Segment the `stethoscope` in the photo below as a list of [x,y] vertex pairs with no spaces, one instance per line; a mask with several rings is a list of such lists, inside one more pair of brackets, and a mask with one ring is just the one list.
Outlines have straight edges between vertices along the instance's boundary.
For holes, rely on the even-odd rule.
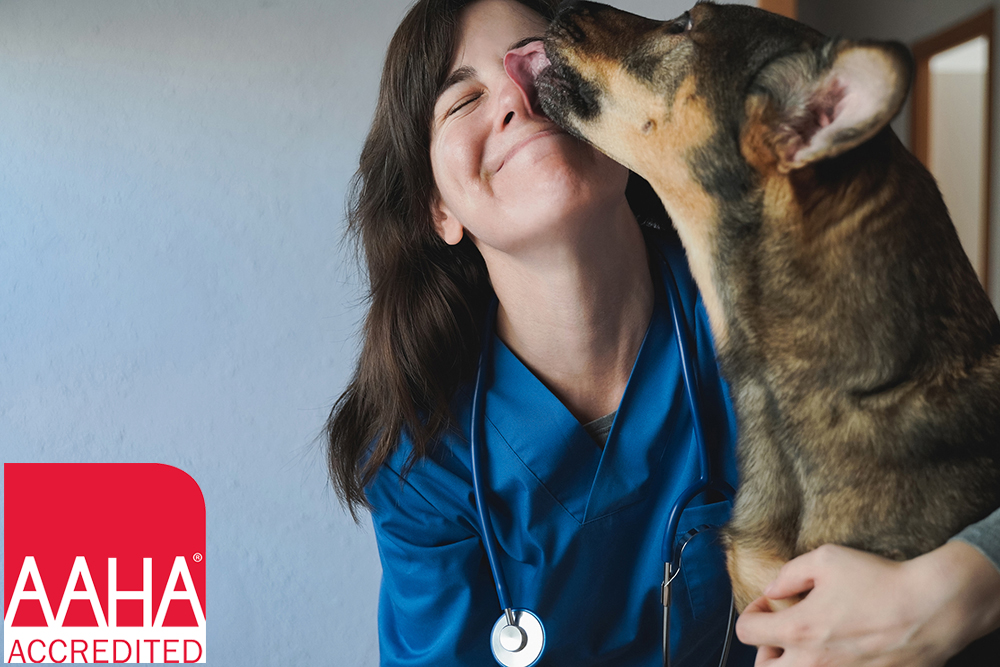
[[[538,662],[545,648],[545,629],[538,615],[527,609],[515,609],[511,604],[503,571],[496,553],[497,542],[486,504],[481,462],[485,415],[485,377],[493,341],[493,330],[498,303],[495,297],[487,313],[472,401],[471,434],[471,467],[473,487],[482,540],[495,583],[498,599],[503,612],[493,627],[490,641],[494,658],[505,667],[530,667]],[[712,480],[709,453],[703,437],[697,379],[688,342],[689,331],[684,320],[679,293],[673,273],[665,259],[660,255],[678,349],[686,393],[691,406],[694,435],[699,449],[700,477],[681,493],[672,506],[664,533],[661,552],[664,563],[664,579],[661,589],[661,601],[663,605],[663,666],[669,667],[669,640],[671,584],[680,572],[683,552],[694,536],[710,526],[700,526],[688,532],[674,549],[680,516],[692,499],[703,492],[714,490],[722,494],[732,503],[735,491],[726,481]],[[732,600],[720,667],[726,664],[733,634],[735,611]]]

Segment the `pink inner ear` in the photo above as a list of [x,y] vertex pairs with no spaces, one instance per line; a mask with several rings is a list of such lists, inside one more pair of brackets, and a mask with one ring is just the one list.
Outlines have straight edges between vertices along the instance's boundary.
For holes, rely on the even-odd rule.
[[808,143],[817,131],[830,125],[843,111],[846,88],[838,79],[834,78],[827,83],[810,101],[807,107],[809,112],[803,120],[803,124],[797,128],[803,140]]
[[782,146],[780,158],[787,163],[792,163],[795,161],[796,155],[805,145],[803,141],[801,141],[797,135],[792,135],[791,139]]
[[880,50],[873,48],[856,48],[847,51],[838,57],[831,71],[814,91],[807,105],[805,114],[793,122],[792,128],[798,135],[799,149],[793,153],[790,164],[810,162],[815,158],[839,153],[866,139],[889,121],[894,110],[893,99],[898,98],[898,73],[893,61]]

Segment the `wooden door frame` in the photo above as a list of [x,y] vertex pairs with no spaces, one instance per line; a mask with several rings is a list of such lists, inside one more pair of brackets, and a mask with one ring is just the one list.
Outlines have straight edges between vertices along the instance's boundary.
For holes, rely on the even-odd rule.
[[915,43],[912,47],[916,68],[911,109],[910,135],[912,152],[929,168],[929,129],[930,73],[929,64],[931,57],[941,52],[980,36],[986,37],[988,43],[987,60],[989,67],[986,90],[985,189],[980,232],[980,255],[976,269],[981,272],[984,287],[989,290],[989,250],[992,203],[991,186],[992,177],[993,113],[993,59],[994,11],[992,6],[982,12],[937,34]]
[[757,4],[759,8],[794,19],[798,19],[798,0],[758,0]]

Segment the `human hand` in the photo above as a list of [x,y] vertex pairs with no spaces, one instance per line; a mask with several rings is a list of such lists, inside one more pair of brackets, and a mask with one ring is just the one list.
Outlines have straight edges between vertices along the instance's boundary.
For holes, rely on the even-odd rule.
[[735,628],[741,642],[759,646],[755,667],[938,667],[973,640],[1000,626],[1000,573],[983,555],[966,543],[954,541],[910,561],[898,562],[844,547],[826,545],[786,563],[775,580],[763,591],[770,599],[783,599],[809,593],[800,603],[773,613],[766,597],[758,598],[745,609]]

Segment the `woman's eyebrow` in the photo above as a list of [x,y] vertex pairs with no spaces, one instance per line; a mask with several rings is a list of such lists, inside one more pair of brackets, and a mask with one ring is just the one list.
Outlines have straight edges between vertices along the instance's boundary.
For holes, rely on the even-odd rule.
[[468,79],[473,78],[476,74],[476,70],[469,66],[464,66],[458,68],[449,74],[438,90],[435,99],[440,98],[447,89]]

